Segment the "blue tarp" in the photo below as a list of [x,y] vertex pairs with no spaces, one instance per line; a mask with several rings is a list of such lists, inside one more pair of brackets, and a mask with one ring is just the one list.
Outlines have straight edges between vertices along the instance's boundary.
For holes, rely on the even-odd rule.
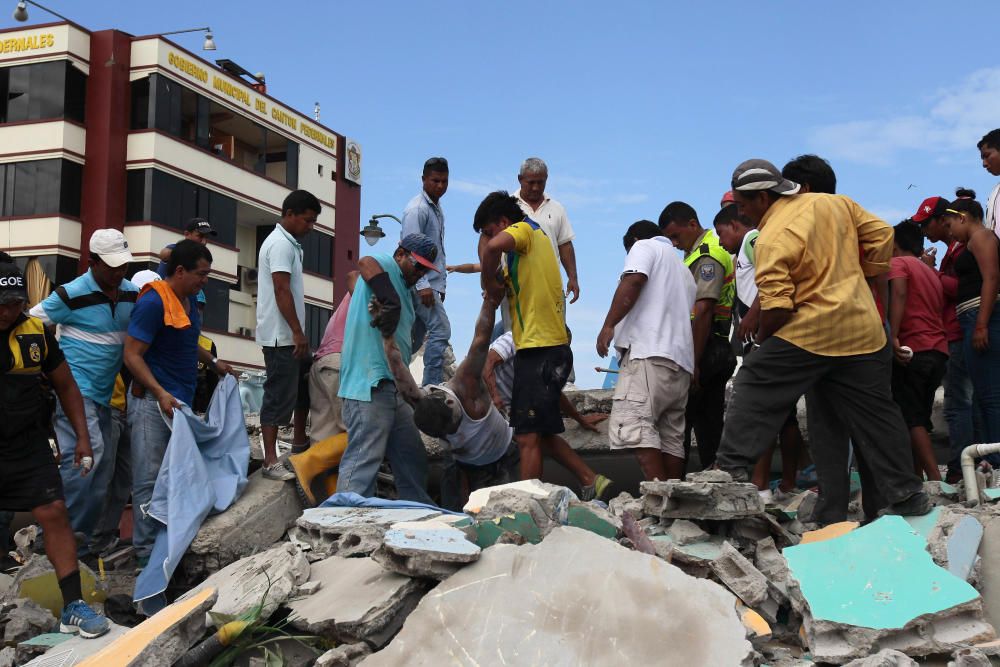
[[319,505],[319,507],[357,507],[403,509],[427,509],[458,516],[467,516],[463,513],[451,511],[429,504],[405,500],[391,500],[374,497],[368,498],[353,492],[334,493]]
[[175,410],[171,426],[172,433],[147,511],[150,516],[162,524],[157,535],[148,566],[143,569],[136,582],[134,599],[138,601],[157,596],[164,591],[176,567],[208,515],[226,510],[238,499],[246,486],[250,449],[237,382],[227,375],[217,386],[204,419],[197,416],[186,406]]

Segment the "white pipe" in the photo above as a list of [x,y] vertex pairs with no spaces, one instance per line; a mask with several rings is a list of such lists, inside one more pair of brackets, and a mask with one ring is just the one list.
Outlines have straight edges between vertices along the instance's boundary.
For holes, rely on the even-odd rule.
[[[1000,443],[990,443],[988,444],[975,444],[965,448],[962,452],[961,457],[961,464],[967,501],[971,501],[973,505],[979,504],[981,500],[975,470],[975,458],[984,456],[993,453],[1000,452]],[[993,474],[1000,474],[999,470]]]

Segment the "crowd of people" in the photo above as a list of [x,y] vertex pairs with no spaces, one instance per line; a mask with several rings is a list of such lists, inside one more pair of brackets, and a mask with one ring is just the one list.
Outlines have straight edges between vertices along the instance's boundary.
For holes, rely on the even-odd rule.
[[[334,462],[337,492],[376,496],[386,461],[398,498],[456,508],[478,487],[541,476],[547,456],[576,476],[582,499],[606,498],[614,483],[582,460],[564,438],[564,416],[594,432],[606,417],[611,449],[632,451],[646,480],[680,478],[690,469],[715,467],[756,485],[767,503],[794,492],[805,454],[797,407],[803,396],[809,417],[809,452],[818,480],[817,524],[846,518],[852,458],[861,476],[865,514],[922,515],[931,509],[921,481],[960,478],[959,455],[970,443],[1000,441],[1000,314],[994,308],[1000,284],[999,184],[984,210],[971,190],[923,199],[913,216],[892,227],[836,190],[836,175],[826,160],[803,154],[779,169],[763,159],[738,164],[708,228],[685,201],[669,202],[655,221],[639,220],[624,231],[624,268],[596,341],[598,355],[617,354],[618,374],[610,415],[581,415],[562,392],[574,373],[567,309],[580,295],[572,228],[562,205],[546,194],[548,166],[536,157],[522,162],[516,192],[490,192],[474,213],[478,263],[447,264],[442,199],[448,190],[449,162],[437,156],[424,163],[421,191],[405,208],[400,241],[392,253],[361,257],[315,351],[306,336],[302,243],[322,209],[311,192],[293,191],[283,203],[281,220],[259,248],[256,338],[267,370],[261,413],[263,476],[278,482],[297,479],[295,467],[278,454],[278,428],[293,423],[293,457],[325,443],[341,442]],[[163,249],[158,268],[125,275],[134,260],[122,232],[103,228],[89,238],[89,270],[30,308],[23,275],[10,256],[0,253],[0,327],[6,334],[0,447],[7,461],[0,472],[0,539],[7,540],[11,511],[30,511],[39,524],[65,603],[60,629],[93,638],[107,631],[110,624],[83,601],[77,559],[105,555],[118,544],[118,527],[129,497],[134,508],[132,543],[140,569],[149,559],[157,526],[145,511],[165,457],[173,411],[184,406],[204,410],[218,377],[236,373],[202,332],[204,289],[211,271],[210,221],[192,219],[181,240]],[[451,326],[445,305],[448,273],[479,273],[483,299],[469,349],[452,374],[446,362]],[[951,456],[940,468],[930,438],[933,397],[943,381]],[[442,442],[447,466],[437,499],[428,492],[428,461],[420,432]],[[984,168],[1000,177],[1000,129],[988,133],[978,145]],[[423,346],[423,375],[419,384],[410,371],[411,356]],[[782,474],[772,489],[771,461],[775,448],[782,453]],[[940,265],[927,241],[947,245]]]

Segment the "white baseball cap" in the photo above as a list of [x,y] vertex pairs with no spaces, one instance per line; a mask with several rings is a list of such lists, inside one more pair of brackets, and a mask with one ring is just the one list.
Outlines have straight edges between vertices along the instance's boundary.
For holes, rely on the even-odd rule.
[[113,229],[101,229],[94,232],[90,240],[89,249],[91,253],[98,255],[103,262],[113,268],[121,266],[134,260],[128,247],[128,243],[121,231]]
[[141,270],[135,273],[131,280],[131,282],[141,289],[148,283],[151,282],[161,280],[161,276],[157,272],[147,269],[145,270]]

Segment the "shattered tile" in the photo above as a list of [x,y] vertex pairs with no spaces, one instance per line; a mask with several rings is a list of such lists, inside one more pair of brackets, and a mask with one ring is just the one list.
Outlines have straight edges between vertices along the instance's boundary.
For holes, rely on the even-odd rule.
[[462,531],[442,522],[433,520],[422,522],[404,522],[395,524],[386,531],[382,546],[372,554],[372,558],[386,569],[411,577],[421,577],[442,580],[452,575],[463,567],[479,558],[481,548],[467,539]]

